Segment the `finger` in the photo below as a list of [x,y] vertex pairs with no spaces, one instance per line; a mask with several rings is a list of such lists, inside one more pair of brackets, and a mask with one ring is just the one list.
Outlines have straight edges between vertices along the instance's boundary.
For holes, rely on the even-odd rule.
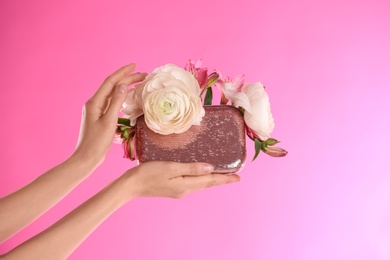
[[135,81],[133,75],[136,75],[134,74],[132,74],[124,77],[120,80],[119,81],[117,84],[117,85],[124,84],[127,86],[131,85],[131,84],[139,82],[143,80],[144,80],[147,75],[147,73],[136,73],[139,74],[142,79],[138,80]]
[[210,174],[214,169],[213,165],[206,163],[179,163],[171,162],[169,171],[171,175],[171,178],[173,178],[185,176],[197,176],[201,175]]
[[133,83],[136,83],[141,81],[146,77],[146,73],[137,73],[131,75],[127,77],[126,82],[128,84],[121,84],[117,86],[112,97],[110,101],[110,103],[104,116],[104,117],[113,118],[116,122],[118,115],[118,114],[126,97],[127,91],[127,86]]
[[91,99],[96,106],[102,111],[104,111],[107,99],[109,98],[113,91],[113,89],[121,79],[130,74],[134,70],[136,66],[134,62],[130,64],[125,66],[121,68],[115,72],[105,79],[103,83],[92,97]]
[[193,177],[189,176],[183,178],[183,180],[186,184],[189,189],[194,191],[202,189],[216,186],[240,181],[240,177],[236,174],[229,175],[225,174],[206,174],[208,175],[196,176],[197,177],[191,176]]

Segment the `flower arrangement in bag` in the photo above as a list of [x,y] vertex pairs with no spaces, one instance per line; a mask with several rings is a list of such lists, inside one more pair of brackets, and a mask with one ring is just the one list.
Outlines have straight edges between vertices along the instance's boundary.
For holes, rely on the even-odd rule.
[[271,113],[269,99],[264,87],[260,82],[254,83],[245,83],[243,74],[234,78],[224,77],[217,71],[210,72],[207,68],[202,67],[201,60],[195,63],[190,60],[183,69],[173,64],[168,64],[157,68],[145,78],[143,82],[130,89],[123,105],[122,111],[125,117],[118,119],[117,136],[117,141],[123,145],[125,153],[124,157],[134,160],[135,156],[134,136],[136,123],[139,116],[144,115],[145,121],[148,127],[155,132],[162,135],[179,134],[188,130],[191,126],[200,124],[205,113],[203,105],[211,105],[213,98],[213,88],[217,88],[221,93],[220,106],[229,104],[238,107],[243,114],[247,136],[255,143],[255,154],[253,160],[257,158],[260,150],[273,157],[281,157],[286,155],[287,151],[275,146],[279,141],[269,136],[274,128],[274,120]]

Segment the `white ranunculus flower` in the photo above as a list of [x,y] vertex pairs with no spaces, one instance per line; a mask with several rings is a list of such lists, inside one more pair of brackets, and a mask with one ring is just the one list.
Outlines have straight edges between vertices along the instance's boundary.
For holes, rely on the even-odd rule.
[[241,104],[242,107],[250,105],[251,113],[247,109],[244,114],[244,119],[247,126],[256,134],[263,140],[269,139],[270,135],[274,128],[274,120],[271,112],[269,98],[262,84],[258,82],[258,83],[245,84],[240,92],[243,93],[247,96],[249,100],[249,104]]
[[121,111],[122,112],[127,115],[130,120],[132,126],[134,126],[136,123],[137,118],[143,114],[142,101],[142,92],[143,88],[144,88],[142,84],[139,84],[134,87],[130,89],[123,104],[123,107]]
[[192,74],[172,64],[169,64],[158,68],[148,75],[142,84],[142,105],[146,123],[150,129],[157,133],[165,135],[175,133],[181,133],[187,130],[193,125],[199,125],[205,113],[200,97],[200,88],[198,83]]

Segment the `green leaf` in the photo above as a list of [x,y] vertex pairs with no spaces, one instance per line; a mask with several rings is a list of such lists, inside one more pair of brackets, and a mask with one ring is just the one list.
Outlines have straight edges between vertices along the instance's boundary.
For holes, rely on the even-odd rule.
[[262,143],[259,139],[255,138],[254,140],[255,146],[255,154],[253,159],[251,160],[254,161],[256,159],[260,152],[262,145],[263,141]]
[[123,125],[131,126],[130,125],[130,120],[126,118],[118,118],[118,124]]
[[273,138],[268,138],[265,142],[268,144],[266,145],[272,146],[278,143],[279,143],[279,141]]
[[126,130],[122,132],[121,137],[121,138],[126,139],[130,138],[129,137],[129,132],[130,131]]
[[207,90],[204,102],[204,105],[211,105],[212,103],[213,96],[212,89],[210,86]]
[[118,126],[118,127],[120,131],[121,132],[125,131],[127,128],[127,126],[121,125],[122,126]]
[[261,142],[261,149],[264,153],[265,152],[267,151],[267,147],[269,145],[265,142]]

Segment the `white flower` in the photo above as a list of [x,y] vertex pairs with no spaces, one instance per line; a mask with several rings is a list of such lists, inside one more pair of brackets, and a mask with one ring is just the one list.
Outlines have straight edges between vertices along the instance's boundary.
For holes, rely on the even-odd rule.
[[246,124],[255,134],[259,136],[262,141],[268,139],[275,126],[273,117],[271,113],[269,98],[262,84],[259,82],[250,84],[248,83],[244,85],[241,91],[248,97],[250,103],[242,104],[238,104],[239,102],[235,104],[244,108],[249,106],[250,110],[245,109],[244,115],[244,119]]
[[237,107],[241,107],[245,110],[244,115],[244,119],[246,124],[251,130],[255,134],[262,140],[269,139],[270,135],[274,128],[274,121],[271,112],[269,99],[264,87],[260,82],[251,84],[247,83],[242,86],[241,92],[235,83],[227,81],[221,85],[221,89],[226,97]]
[[245,110],[249,112],[253,111],[251,109],[249,97],[244,93],[243,92],[239,92],[235,89],[233,84],[229,82],[228,82],[221,84],[221,88],[224,95],[227,99],[231,101],[234,106],[241,107],[245,109]]
[[200,88],[198,83],[192,74],[172,64],[169,64],[158,68],[148,75],[142,84],[142,105],[146,123],[150,129],[157,133],[165,135],[175,133],[181,133],[186,131],[193,125],[199,125],[205,113],[200,97]]
[[128,117],[133,127],[136,123],[137,118],[143,114],[142,101],[142,95],[143,85],[139,84],[132,88],[130,89],[123,104],[123,108],[121,111],[128,116]]

